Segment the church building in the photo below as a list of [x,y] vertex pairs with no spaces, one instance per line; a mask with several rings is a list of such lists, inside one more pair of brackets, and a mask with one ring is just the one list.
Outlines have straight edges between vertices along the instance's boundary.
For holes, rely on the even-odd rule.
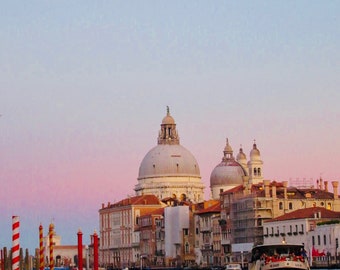
[[141,163],[139,168],[138,183],[135,187],[136,196],[151,194],[155,195],[160,199],[172,198],[184,201],[189,201],[193,203],[204,201],[204,185],[201,179],[199,166],[195,158],[190,151],[181,145],[174,118],[170,114],[169,107],[167,107],[167,113],[162,122],[158,137],[157,145],[150,150],[145,156]]

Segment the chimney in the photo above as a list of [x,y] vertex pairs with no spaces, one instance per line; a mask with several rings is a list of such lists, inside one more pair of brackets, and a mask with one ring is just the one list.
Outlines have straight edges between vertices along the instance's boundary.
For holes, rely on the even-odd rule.
[[268,198],[270,197],[269,187],[270,183],[270,180],[263,180],[265,192],[265,197]]
[[251,192],[249,190],[251,185],[249,183],[249,176],[243,176],[242,179],[243,179],[243,183],[244,191],[245,195],[247,195]]
[[327,193],[328,191],[328,181],[324,181],[324,189]]
[[275,199],[277,198],[276,188],[276,184],[274,181],[272,188],[272,198]]
[[284,199],[287,199],[287,191],[288,181],[283,181],[284,193]]
[[336,181],[332,181],[333,190],[334,194],[334,199],[338,199],[338,182]]

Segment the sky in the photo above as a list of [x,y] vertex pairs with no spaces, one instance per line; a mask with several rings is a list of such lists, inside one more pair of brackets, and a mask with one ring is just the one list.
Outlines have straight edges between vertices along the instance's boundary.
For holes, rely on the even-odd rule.
[[12,215],[20,216],[20,246],[32,252],[39,245],[38,228],[42,223],[45,236],[52,221],[63,245],[76,244],[78,229],[82,230],[84,244],[89,244],[91,234],[99,229],[99,211],[102,203],[115,202],[134,194],[140,163],[149,150],[156,145],[161,122],[168,106],[176,122],[181,142],[197,159],[205,189],[205,198],[209,199],[210,173],[221,160],[227,137],[236,155],[241,144],[248,158],[255,139],[264,164],[262,173],[266,179],[281,181],[288,180],[291,185],[314,184],[320,176],[326,181],[340,181],[340,88],[340,40],[340,1],[176,1],[102,1],[74,0],[30,1],[5,0],[0,3],[0,246],[12,246]]

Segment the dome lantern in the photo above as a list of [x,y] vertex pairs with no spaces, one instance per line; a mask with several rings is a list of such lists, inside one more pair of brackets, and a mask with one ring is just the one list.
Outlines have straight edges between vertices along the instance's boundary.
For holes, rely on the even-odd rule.
[[165,144],[173,145],[176,144],[178,145],[180,143],[179,141],[179,137],[176,129],[176,125],[174,120],[172,116],[170,115],[169,106],[167,106],[167,115],[163,118],[161,126],[161,129],[159,133],[158,140],[158,145]]

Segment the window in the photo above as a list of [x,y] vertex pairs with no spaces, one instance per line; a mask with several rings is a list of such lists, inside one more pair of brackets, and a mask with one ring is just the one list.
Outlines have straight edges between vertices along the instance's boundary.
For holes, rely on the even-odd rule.
[[186,242],[185,245],[185,254],[188,254],[190,251],[190,247],[188,242]]
[[188,234],[188,229],[186,227],[184,230],[183,228],[184,234],[186,237]]
[[283,210],[283,202],[279,202],[279,210]]
[[293,205],[291,201],[289,204],[289,210],[292,210],[293,209]]
[[261,170],[262,169],[258,168],[258,175],[261,176]]
[[318,235],[317,239],[318,237],[318,244],[320,247],[321,242],[320,235]]
[[327,205],[327,209],[330,210],[331,210],[331,203],[328,203]]
[[326,245],[326,235],[323,236],[324,241],[324,245]]
[[315,246],[315,238],[316,237],[312,236],[312,246]]

